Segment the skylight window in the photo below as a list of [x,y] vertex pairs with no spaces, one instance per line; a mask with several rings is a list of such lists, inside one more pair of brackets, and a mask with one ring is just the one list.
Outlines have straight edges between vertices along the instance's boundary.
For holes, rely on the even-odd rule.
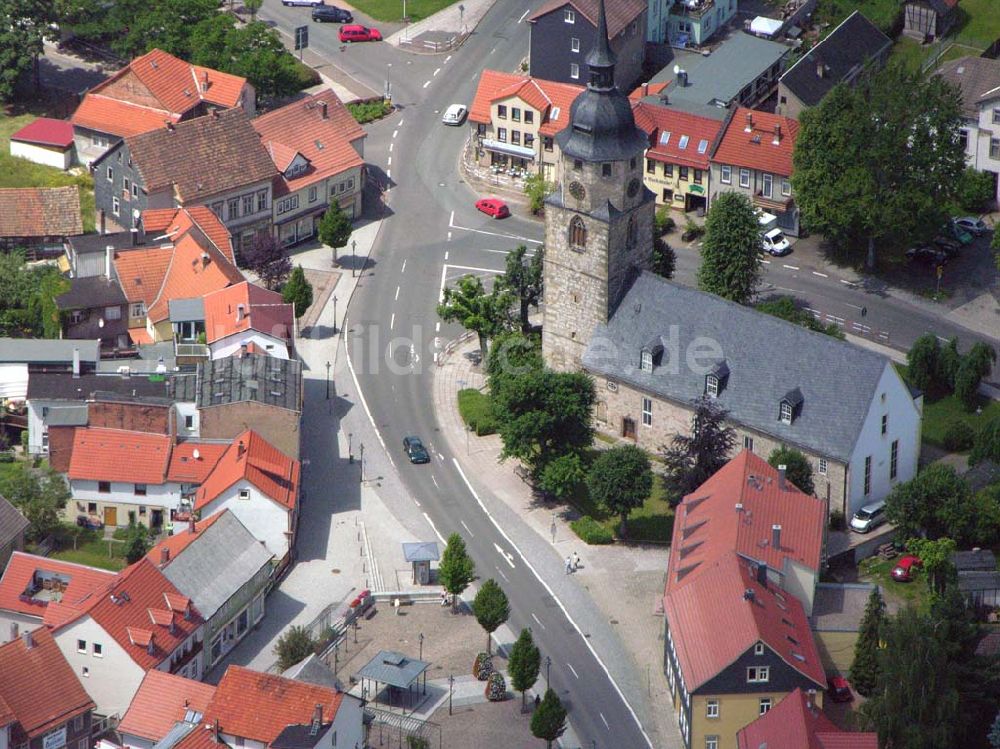
[[667,145],[670,139],[671,133],[670,131],[666,131],[661,133],[660,140],[660,145]]
[[689,140],[689,136],[685,135],[682,135],[679,140],[678,147],[681,150],[685,149],[688,144]]
[[698,154],[702,154],[706,153],[708,145],[708,139],[701,139],[698,145]]

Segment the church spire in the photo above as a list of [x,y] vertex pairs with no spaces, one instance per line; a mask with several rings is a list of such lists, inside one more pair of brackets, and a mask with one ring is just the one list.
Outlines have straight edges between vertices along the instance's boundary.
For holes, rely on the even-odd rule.
[[614,87],[614,70],[616,58],[610,46],[608,35],[605,6],[604,0],[598,0],[598,20],[595,44],[589,53],[586,59],[589,69],[589,77],[588,88],[593,90],[606,91]]

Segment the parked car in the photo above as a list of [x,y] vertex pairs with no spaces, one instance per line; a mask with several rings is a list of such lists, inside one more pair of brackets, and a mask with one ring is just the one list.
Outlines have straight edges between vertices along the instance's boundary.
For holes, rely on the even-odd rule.
[[945,236],[939,235],[933,239],[933,244],[946,253],[950,257],[954,257],[958,255],[961,249],[961,245],[958,240]]
[[403,441],[403,447],[411,463],[418,464],[430,463],[430,456],[419,437],[413,436],[406,436]]
[[910,261],[917,261],[937,266],[947,264],[949,257],[947,252],[929,244],[921,244],[906,250],[905,255],[906,259]]
[[494,218],[500,219],[509,216],[510,212],[508,206],[502,199],[496,198],[483,198],[475,202],[475,207],[479,210]]
[[98,530],[103,529],[104,525],[103,521],[98,517],[87,515],[78,515],[76,519],[76,525],[83,528],[94,530]]
[[282,0],[282,4],[286,6],[302,6],[311,7],[319,6],[324,4],[324,0]]
[[788,240],[779,228],[773,228],[764,234],[762,241],[764,251],[773,256],[783,256],[791,252],[791,247]]
[[335,6],[320,5],[313,8],[311,15],[312,22],[321,22],[349,23],[353,22],[353,16],[349,11]]
[[451,104],[446,110],[442,118],[442,122],[447,125],[460,125],[464,120],[467,114],[467,109],[464,105],[458,104]]
[[985,222],[977,218],[967,216],[953,219],[954,224],[963,230],[977,237],[982,236],[989,228]]
[[847,679],[841,676],[830,676],[828,679],[828,692],[830,700],[834,702],[849,702],[853,700],[853,694],[849,683]]
[[341,27],[339,31],[339,40],[342,42],[352,42],[382,41],[382,36],[378,29],[371,28],[356,24],[349,24]]
[[884,508],[886,502],[882,501],[863,506],[855,513],[851,519],[850,524],[851,529],[860,533],[866,533],[885,522]]
[[957,240],[964,246],[971,244],[973,240],[973,236],[956,222],[951,220],[946,223],[943,232],[948,236],[950,236]]
[[898,563],[893,568],[891,572],[892,579],[897,582],[910,582],[913,578],[914,569],[922,565],[921,560],[917,556],[907,555],[900,559]]

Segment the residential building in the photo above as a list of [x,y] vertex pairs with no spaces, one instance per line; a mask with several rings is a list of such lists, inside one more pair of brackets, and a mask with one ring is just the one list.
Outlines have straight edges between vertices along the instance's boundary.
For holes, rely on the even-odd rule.
[[546,181],[553,181],[560,153],[554,137],[565,127],[573,103],[584,89],[577,85],[554,82],[532,77],[485,69],[481,74],[469,115],[476,162],[481,166],[497,169],[523,169],[533,174],[542,174]]
[[1000,98],[1000,60],[968,56],[944,63],[936,73],[961,91],[962,123],[959,133],[968,166],[974,169],[991,174],[994,180],[994,194],[1000,202]]
[[10,135],[10,155],[16,157],[23,158],[33,162],[65,170],[69,168],[73,161],[73,150],[74,142],[73,127],[70,122],[44,117],[39,117]]
[[686,212],[699,209],[707,210],[710,191],[710,170],[709,157],[712,145],[721,130],[721,124],[718,120],[684,112],[641,100],[633,108],[636,124],[649,136],[649,146],[646,151],[643,179],[646,187],[655,195],[657,204]]
[[958,0],[907,0],[903,5],[903,34],[922,43],[929,42],[944,36],[948,33],[958,20]]
[[4,567],[11,556],[15,551],[20,551],[24,549],[25,536],[30,524],[20,511],[4,497],[0,495],[0,568]]
[[0,398],[9,403],[22,403],[27,397],[29,377],[32,373],[53,372],[94,372],[99,360],[97,341],[69,341],[46,339],[0,338]]
[[159,49],[154,49],[146,54],[136,58],[110,78],[89,90],[70,119],[74,129],[77,159],[84,165],[92,163],[120,139],[160,129],[165,121],[176,123],[205,115],[213,108],[239,108],[252,118],[255,113],[255,93],[251,84],[241,77],[190,64]]
[[53,628],[71,616],[81,602],[105,589],[115,578],[115,572],[17,551],[12,554],[0,580],[0,640],[17,639],[16,630],[31,631],[43,626]]
[[151,749],[175,731],[179,723],[193,727],[200,726],[208,705],[215,693],[215,686],[161,671],[150,670],[144,676],[117,729],[123,747],[131,749]]
[[277,358],[287,359],[291,355],[294,345],[295,318],[293,305],[284,302],[281,294],[245,281],[204,296],[203,304],[203,316],[207,342],[213,359],[229,357],[252,344],[260,351]]
[[64,187],[0,188],[0,250],[25,249],[30,259],[61,254],[63,245],[68,237],[83,233],[79,188],[75,186]]
[[723,127],[723,131],[711,156],[711,168],[712,200],[721,192],[735,191],[746,195],[756,207],[777,217],[777,226],[789,235],[797,237],[800,233],[800,217],[794,198],[791,178],[793,170],[792,156],[799,128],[798,120],[739,107],[735,109]]
[[825,500],[805,495],[786,479],[785,473],[748,449],[744,449],[679,504],[676,512],[666,588],[668,592],[677,588],[721,556],[734,550],[741,559],[753,562],[759,574],[766,575],[767,581],[799,599],[807,616],[811,614],[815,591],[825,560],[825,545],[828,516]]
[[236,438],[223,455],[210,475],[195,494],[194,508],[202,519],[227,509],[264,545],[282,567],[290,561],[297,531],[300,472],[301,468],[299,461],[289,457],[252,430],[248,430]]
[[[530,36],[529,76],[563,83],[581,85],[587,81],[587,57],[598,39],[598,0],[549,0],[528,18]],[[641,76],[645,56],[647,5],[644,0],[612,0],[606,7],[606,26],[611,50],[618,63],[615,72],[615,83],[624,90],[630,89]]]
[[95,705],[46,629],[24,632],[21,636],[0,647],[0,731],[0,746],[23,749],[89,749],[92,739],[92,711]]
[[103,716],[124,715],[146,672],[153,669],[200,679],[203,671],[201,627],[203,620],[188,598],[182,595],[152,563],[144,559],[120,572],[101,595],[94,595],[82,602],[69,620],[53,628],[54,639],[96,705],[96,712]]
[[878,736],[873,732],[851,732],[840,729],[826,716],[816,702],[815,694],[796,688],[766,713],[740,730],[736,737],[736,749],[759,749],[763,747],[801,747],[805,749],[835,749],[842,747],[853,749],[879,749]]
[[273,556],[251,533],[232,512],[224,510],[199,521],[191,520],[155,546],[147,556],[182,594],[189,596],[205,621],[203,636],[206,646],[205,668],[209,669],[229,653],[265,616],[265,595],[272,582]]
[[702,47],[721,29],[725,28],[737,13],[737,0],[675,0],[668,14],[666,36],[672,47]]
[[241,352],[229,357],[209,360],[199,364],[195,397],[201,439],[218,440],[233,440],[251,428],[289,457],[298,459],[300,452],[300,426],[303,397],[302,365],[298,359],[282,359],[266,353]]
[[817,106],[833,87],[841,83],[852,87],[879,71],[885,66],[892,47],[892,40],[856,9],[826,36],[797,60],[780,78],[778,84],[778,103],[775,109],[776,114],[795,119],[807,108]]
[[257,233],[272,231],[272,183],[277,174],[274,164],[244,111],[240,109],[230,109],[126,137],[92,163],[97,209],[114,228],[129,229],[137,226],[144,210],[207,205],[219,218],[235,239],[237,253],[250,246]]
[[668,589],[663,600],[666,623],[664,668],[685,748],[736,749],[736,732],[763,715],[793,690],[813,691],[820,706],[827,680],[800,601],[767,582],[767,569],[744,560],[733,550],[710,562],[673,589]]
[[319,222],[329,205],[336,202],[351,219],[360,218],[363,208],[364,180],[364,141],[367,134],[331,89],[304,97],[254,119],[252,123],[273,163],[278,175],[274,190],[273,221],[276,235],[283,245],[293,245],[317,235]]
[[128,311],[128,302],[119,283],[111,276],[91,276],[70,279],[70,289],[54,299],[63,322],[63,334],[70,340],[99,340],[101,349],[112,354],[132,351],[133,345],[128,333],[127,317]]

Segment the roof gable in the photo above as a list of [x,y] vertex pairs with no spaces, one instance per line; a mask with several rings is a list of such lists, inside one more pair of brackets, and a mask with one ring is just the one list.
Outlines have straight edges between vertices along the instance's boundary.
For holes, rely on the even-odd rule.
[[[605,7],[609,40],[613,40],[631,23],[646,12],[646,4],[637,0],[606,0]],[[529,17],[529,22],[534,23],[548,14],[567,8],[572,8],[586,19],[593,28],[597,28],[598,8],[598,0],[549,0]]]
[[116,275],[127,300],[131,302],[143,302],[147,308],[152,305],[162,287],[173,253],[173,246],[126,250],[115,253],[113,260]]
[[963,113],[966,117],[974,119],[978,117],[980,107],[983,103],[1000,97],[1000,60],[969,56],[946,62],[936,71],[942,78],[960,89]]
[[738,731],[737,736],[737,749],[759,749],[763,747],[794,747],[802,749],[878,749],[877,735],[873,733],[861,733],[842,731],[834,725],[816,705],[811,696],[796,688],[762,716]]
[[709,169],[710,150],[722,127],[721,121],[641,101],[633,106],[636,123],[649,137],[650,145],[646,153],[646,159],[693,166],[703,169]]
[[253,430],[247,430],[236,438],[227,450],[206,482],[197,490],[194,508],[200,510],[213,501],[240,480],[247,480],[263,494],[287,510],[293,510],[297,501],[300,466],[298,461],[287,456]]
[[200,298],[212,292],[243,281],[244,277],[230,260],[210,242],[199,242],[193,233],[187,233],[176,242],[161,287],[153,303],[146,312],[149,318],[154,324],[169,318],[169,301],[177,299]]
[[491,123],[491,104],[514,96],[540,112],[539,133],[546,136],[553,136],[565,128],[568,122],[570,109],[574,101],[584,90],[583,86],[547,81],[542,79],[492,70],[483,70],[480,77],[469,115],[471,121],[486,124]]
[[152,209],[142,212],[142,227],[147,234],[160,235],[172,241],[195,227],[200,230],[202,236],[219,250],[235,266],[235,261],[231,235],[229,231],[218,217],[207,206],[193,205],[175,209]]
[[725,126],[724,132],[712,157],[712,162],[754,169],[790,177],[793,171],[792,156],[799,128],[798,120],[760,111],[739,107]]
[[164,738],[177,722],[196,716],[191,713],[203,715],[215,692],[215,686],[153,669],[147,672],[134,696],[117,729],[121,733],[139,737],[156,743]]
[[281,294],[244,281],[206,296],[204,300],[206,339],[209,344],[232,335],[251,330],[268,335],[289,344],[294,326],[294,306],[284,302]]

